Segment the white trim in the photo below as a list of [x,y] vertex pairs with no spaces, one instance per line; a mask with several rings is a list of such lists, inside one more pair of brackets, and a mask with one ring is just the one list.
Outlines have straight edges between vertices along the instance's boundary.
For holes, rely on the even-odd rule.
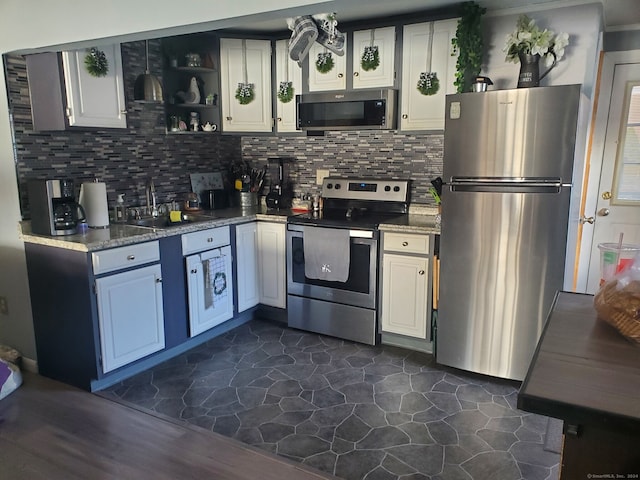
[[[586,187],[585,210],[580,212],[580,216],[590,217],[595,215],[598,199],[600,177],[602,169],[605,143],[606,130],[607,126],[615,66],[622,64],[640,63],[640,50],[618,52],[605,52],[602,59],[601,77],[599,81],[599,95],[596,115],[590,157],[586,160],[590,165],[588,183]],[[594,225],[585,224],[582,233],[576,285],[576,292],[586,292],[594,231]]]

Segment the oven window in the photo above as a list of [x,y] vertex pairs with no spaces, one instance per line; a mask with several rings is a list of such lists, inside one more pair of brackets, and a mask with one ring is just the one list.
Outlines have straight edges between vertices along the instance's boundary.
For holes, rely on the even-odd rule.
[[370,276],[370,263],[371,245],[351,242],[350,249],[350,259],[349,276],[346,282],[332,282],[314,279],[309,279],[305,275],[303,237],[292,237],[292,271],[293,281],[300,284],[313,285],[359,293],[369,294]]

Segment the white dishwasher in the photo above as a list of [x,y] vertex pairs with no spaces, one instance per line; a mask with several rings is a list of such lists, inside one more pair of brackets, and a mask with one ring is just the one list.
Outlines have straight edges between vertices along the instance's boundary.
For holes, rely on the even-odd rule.
[[233,317],[233,292],[232,261],[229,226],[225,226],[182,235],[182,248],[186,266],[187,276],[189,322],[190,326],[189,335],[193,337],[210,329]]

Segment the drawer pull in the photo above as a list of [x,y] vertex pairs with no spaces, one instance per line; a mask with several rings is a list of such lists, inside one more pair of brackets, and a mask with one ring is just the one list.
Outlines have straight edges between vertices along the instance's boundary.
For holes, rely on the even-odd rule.
[[208,237],[207,240],[208,243],[211,243],[215,240],[211,237]]
[[128,255],[127,258],[128,261],[132,261],[135,260],[135,255]]
[[418,273],[420,274],[418,275],[424,275],[425,273],[425,271],[424,270],[420,270]]
[[402,243],[402,247],[403,245],[404,247],[408,246],[408,242],[407,241],[403,241]]
[[160,277],[156,279],[156,283],[162,283],[162,278]]
[[192,269],[191,272],[192,274],[196,274],[197,273],[197,269]]

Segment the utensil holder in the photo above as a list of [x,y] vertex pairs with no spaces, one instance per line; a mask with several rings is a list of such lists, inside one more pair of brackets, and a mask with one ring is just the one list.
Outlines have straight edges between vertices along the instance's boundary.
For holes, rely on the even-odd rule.
[[236,192],[237,204],[241,207],[252,207],[258,205],[258,196],[256,192]]

